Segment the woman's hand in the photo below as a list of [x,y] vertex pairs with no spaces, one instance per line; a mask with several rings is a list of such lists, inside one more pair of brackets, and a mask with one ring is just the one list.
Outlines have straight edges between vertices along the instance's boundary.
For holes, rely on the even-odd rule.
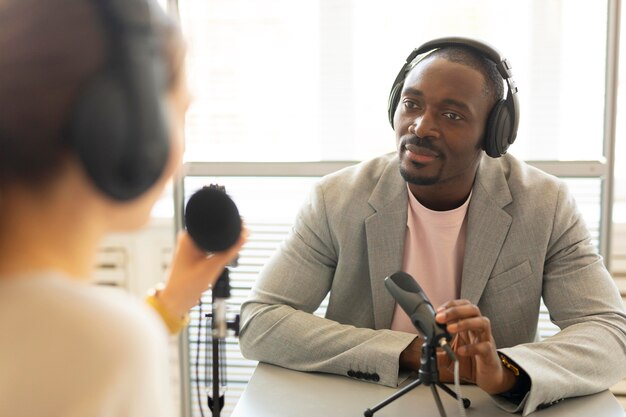
[[202,294],[216,282],[227,265],[236,258],[240,250],[247,240],[249,232],[243,225],[242,230],[238,240],[234,245],[223,251],[209,254],[197,246],[186,231],[179,232],[177,243],[168,279],[164,288],[159,294],[159,300],[167,310],[182,318],[193,306],[197,305]]

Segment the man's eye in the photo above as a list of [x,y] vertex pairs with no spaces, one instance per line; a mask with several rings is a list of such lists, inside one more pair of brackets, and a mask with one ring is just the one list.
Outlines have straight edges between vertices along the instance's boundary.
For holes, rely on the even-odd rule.
[[462,117],[459,115],[455,113],[452,113],[448,112],[443,114],[444,116],[445,117],[452,120],[462,120]]
[[416,103],[409,100],[405,100],[404,102],[404,106],[410,109],[417,109],[418,107],[418,105]]

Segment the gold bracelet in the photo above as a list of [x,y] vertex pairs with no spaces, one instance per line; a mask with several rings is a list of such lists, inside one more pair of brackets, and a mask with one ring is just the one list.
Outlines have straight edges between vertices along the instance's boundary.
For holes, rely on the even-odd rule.
[[512,372],[516,376],[514,377],[519,377],[520,373],[519,368],[510,362],[508,358],[504,355],[498,352],[498,355],[503,365]]
[[148,304],[157,312],[165,324],[171,334],[174,335],[181,331],[189,322],[190,319],[188,314],[182,317],[178,317],[173,314],[163,305],[158,296],[161,290],[162,286],[157,286],[148,291],[148,294],[145,299]]

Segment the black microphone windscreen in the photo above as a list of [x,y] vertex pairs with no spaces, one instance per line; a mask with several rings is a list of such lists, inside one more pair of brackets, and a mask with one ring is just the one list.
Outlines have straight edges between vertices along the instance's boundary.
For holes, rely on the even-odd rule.
[[412,276],[404,272],[399,271],[384,279],[384,283],[386,287],[396,301],[409,317],[414,325],[423,333],[426,339],[433,339],[445,335],[445,328],[434,321],[435,311],[427,296],[419,285]]
[[399,271],[386,278],[384,282],[387,289],[396,301],[409,317],[415,314],[418,309],[423,307],[424,299],[420,294],[421,288],[417,287],[413,278],[409,275],[403,272]]
[[237,207],[231,198],[222,190],[217,187],[207,186],[195,192],[189,199],[186,206],[184,215],[186,228],[193,241],[202,249],[208,252],[215,252],[224,250],[236,243],[241,233],[241,220]]
[[402,271],[398,271],[390,276],[389,279],[393,282],[399,287],[403,290],[411,293],[415,293],[420,294],[423,300],[427,303],[432,306],[430,301],[421,287],[417,282],[411,275],[407,273]]

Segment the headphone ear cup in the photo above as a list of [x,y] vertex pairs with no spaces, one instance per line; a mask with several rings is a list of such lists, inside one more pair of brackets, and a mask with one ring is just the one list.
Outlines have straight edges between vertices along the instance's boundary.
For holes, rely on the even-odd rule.
[[77,100],[74,113],[69,125],[69,140],[88,174],[99,189],[105,193],[115,197],[118,193],[122,179],[117,177],[129,176],[124,171],[125,148],[128,144],[124,143],[127,136],[129,111],[125,97],[120,85],[112,77],[105,75],[100,75],[90,83]]
[[485,134],[484,149],[488,156],[495,158],[500,157],[506,153],[509,146],[512,142],[510,139],[512,134],[512,123],[513,121],[505,100],[499,100],[494,106],[489,116]]
[[[96,77],[83,91],[77,101],[73,116],[69,124],[68,137],[71,145],[77,154],[87,173],[97,187],[109,197],[121,201],[133,199],[147,190],[159,177],[166,162],[169,151],[169,140],[155,137],[141,138],[130,126],[132,113],[126,92],[117,80],[107,72]],[[142,139],[151,143],[141,143]]]
[[388,119],[390,124],[393,129],[394,127],[394,117],[399,101],[404,81],[403,79],[402,81],[397,83],[393,86],[389,96],[388,109]]

